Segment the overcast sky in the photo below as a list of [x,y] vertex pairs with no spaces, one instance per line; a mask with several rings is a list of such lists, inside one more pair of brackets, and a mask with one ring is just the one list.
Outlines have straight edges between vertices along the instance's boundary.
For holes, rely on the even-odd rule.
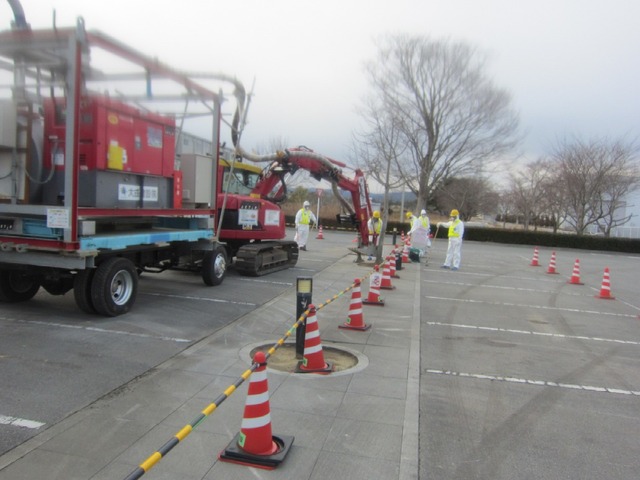
[[[219,72],[235,75],[248,89],[256,82],[242,144],[248,149],[267,146],[273,139],[285,139],[290,146],[304,145],[335,159],[348,160],[352,133],[360,122],[355,110],[368,87],[363,72],[363,63],[375,57],[374,39],[383,34],[406,33],[466,41],[489,53],[489,72],[497,85],[511,92],[526,140],[522,148],[526,159],[533,160],[548,151],[556,140],[566,137],[623,137],[633,140],[640,136],[640,1],[634,0],[180,0],[20,0],[31,28],[51,27],[54,9],[58,27],[73,26],[78,15],[84,17],[86,28],[100,30],[179,69]],[[0,0],[0,29],[9,28],[12,13],[7,2]]]

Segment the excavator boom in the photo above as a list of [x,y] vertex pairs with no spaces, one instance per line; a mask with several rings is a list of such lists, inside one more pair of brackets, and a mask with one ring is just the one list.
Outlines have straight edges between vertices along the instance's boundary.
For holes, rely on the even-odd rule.
[[[348,165],[319,154],[305,147],[297,147],[266,155],[254,155],[237,148],[241,156],[255,162],[268,162],[269,164],[263,171],[252,192],[252,196],[276,202],[282,202],[286,197],[286,178],[301,169],[307,171],[311,177],[319,181],[324,179],[330,183],[334,194],[341,204],[346,214],[338,216],[338,221],[347,222],[355,226],[359,234],[357,250],[361,253],[369,254],[371,249],[368,233],[368,221],[372,216],[372,211],[367,184],[363,172],[355,168],[353,178],[346,176],[342,171]],[[351,197],[351,202],[346,201],[340,191],[348,191]]]

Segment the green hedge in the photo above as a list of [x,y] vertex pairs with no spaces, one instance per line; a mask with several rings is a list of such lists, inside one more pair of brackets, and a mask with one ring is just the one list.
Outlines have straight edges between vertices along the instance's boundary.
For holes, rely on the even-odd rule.
[[[632,253],[640,253],[640,239],[618,238],[608,238],[601,236],[584,235],[580,236],[570,233],[555,233],[518,230],[506,230],[498,228],[470,227],[465,226],[464,240],[484,242],[492,242],[506,244],[529,245],[543,247],[570,248],[578,249]],[[356,231],[353,225],[338,224],[336,220],[321,219],[320,223],[326,230],[337,230]],[[387,226],[386,235],[393,235],[394,229],[399,238],[400,233],[408,231],[408,223],[390,222]],[[440,228],[438,232],[438,238],[447,238],[447,229]],[[286,216],[287,225],[294,226],[294,216]],[[433,235],[436,231],[436,224],[430,226]]]

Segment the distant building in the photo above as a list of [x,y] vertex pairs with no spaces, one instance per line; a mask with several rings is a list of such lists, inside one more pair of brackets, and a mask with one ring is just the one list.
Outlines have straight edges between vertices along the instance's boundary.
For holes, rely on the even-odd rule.
[[[640,238],[640,188],[627,195],[622,207],[618,209],[616,217],[620,218],[624,218],[631,215],[630,220],[623,225],[612,228],[610,237],[629,238]],[[596,225],[591,225],[588,229],[588,233],[594,235],[602,234],[602,230]]]

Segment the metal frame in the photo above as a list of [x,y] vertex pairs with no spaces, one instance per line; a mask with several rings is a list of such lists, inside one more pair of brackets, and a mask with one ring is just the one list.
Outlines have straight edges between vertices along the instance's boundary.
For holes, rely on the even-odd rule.
[[[17,102],[42,100],[42,89],[61,90],[66,91],[67,105],[65,151],[65,174],[64,207],[69,212],[70,226],[64,230],[63,241],[0,235],[0,245],[21,244],[37,250],[77,252],[81,247],[78,235],[78,219],[127,216],[132,217],[216,215],[216,168],[213,168],[210,209],[111,209],[79,207],[77,198],[79,171],[77,143],[79,124],[79,107],[81,96],[88,92],[89,83],[115,81],[123,82],[142,81],[146,95],[136,94],[122,99],[140,106],[140,102],[174,101],[179,100],[185,105],[179,114],[186,114],[190,100],[212,118],[211,145],[219,145],[222,104],[224,100],[220,86],[217,93],[194,78],[209,79],[235,86],[237,92],[242,86],[234,78],[224,74],[187,74],[151,58],[98,31],[86,32],[83,19],[79,19],[75,28],[40,30],[21,29],[0,32],[0,70],[13,71],[12,97]],[[108,74],[90,65],[90,58],[97,49],[138,68],[136,72]],[[0,215],[46,216],[48,208],[62,208],[58,205],[22,204],[0,203]],[[174,91],[154,97],[150,91],[154,80],[170,81]]]

